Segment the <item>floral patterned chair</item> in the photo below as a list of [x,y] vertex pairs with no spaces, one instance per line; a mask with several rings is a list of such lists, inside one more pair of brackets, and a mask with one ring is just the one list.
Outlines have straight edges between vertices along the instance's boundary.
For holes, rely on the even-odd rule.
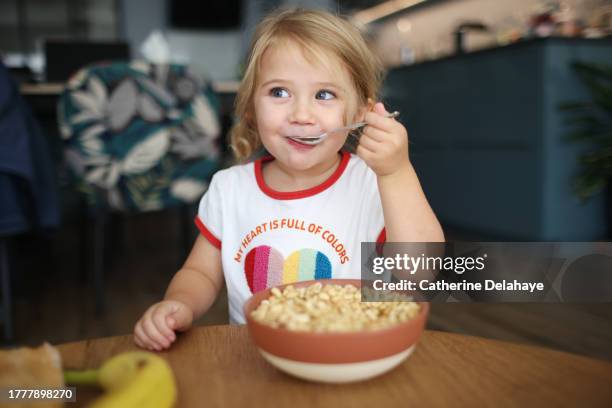
[[132,61],[88,66],[77,72],[68,82],[58,101],[58,120],[64,144],[65,158],[74,176],[78,190],[83,194],[94,220],[94,266],[92,270],[98,312],[103,309],[103,252],[105,215],[112,212],[134,213],[194,204],[204,193],[213,174],[219,167],[218,138],[220,134],[217,98],[211,87],[203,82],[186,67],[181,65],[155,65],[140,61]]

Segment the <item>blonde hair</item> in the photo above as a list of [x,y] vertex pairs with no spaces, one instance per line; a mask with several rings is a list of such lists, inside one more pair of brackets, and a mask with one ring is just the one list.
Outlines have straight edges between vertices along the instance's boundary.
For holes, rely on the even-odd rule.
[[235,105],[235,113],[237,120],[230,133],[230,146],[237,161],[244,161],[252,156],[262,145],[256,127],[253,101],[258,82],[259,72],[262,56],[270,46],[280,41],[293,41],[301,46],[307,58],[325,62],[329,53],[337,56],[349,72],[358,97],[358,106],[366,106],[369,100],[376,101],[382,77],[382,66],[378,59],[370,49],[356,27],[342,18],[323,11],[299,9],[290,9],[267,16],[257,27],[251,45],[248,61],[237,95]]

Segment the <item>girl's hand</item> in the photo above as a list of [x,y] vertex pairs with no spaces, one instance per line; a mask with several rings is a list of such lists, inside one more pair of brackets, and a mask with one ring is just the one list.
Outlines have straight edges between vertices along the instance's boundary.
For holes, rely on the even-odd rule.
[[187,330],[191,325],[193,318],[193,312],[187,305],[179,301],[170,300],[166,300],[155,304],[150,307],[136,324],[134,330],[134,340],[137,345],[142,348],[159,351],[168,348],[176,339],[175,330],[182,331]]
[[379,177],[393,174],[405,167],[410,166],[408,155],[408,135],[405,127],[393,118],[386,118],[382,116],[388,113],[381,102],[375,104],[373,112],[367,112],[365,116],[365,120],[367,124],[363,132],[358,146],[356,152]]

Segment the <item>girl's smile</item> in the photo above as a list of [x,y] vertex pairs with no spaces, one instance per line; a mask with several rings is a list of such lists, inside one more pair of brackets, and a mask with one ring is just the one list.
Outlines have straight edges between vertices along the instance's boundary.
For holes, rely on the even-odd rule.
[[315,147],[314,145],[310,145],[299,142],[290,138],[287,138],[287,143],[288,143],[296,149],[301,151],[304,150],[310,150],[314,148]]

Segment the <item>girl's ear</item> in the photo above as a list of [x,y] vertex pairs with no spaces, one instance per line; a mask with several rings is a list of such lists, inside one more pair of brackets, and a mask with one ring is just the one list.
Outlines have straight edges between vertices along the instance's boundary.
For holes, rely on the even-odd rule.
[[368,98],[367,109],[367,111],[373,111],[376,103],[376,101],[375,101],[370,98]]
[[355,118],[355,122],[360,122],[364,120],[365,118],[365,114],[370,111],[373,111],[375,103],[371,98],[368,98],[367,104],[358,108],[357,114]]

